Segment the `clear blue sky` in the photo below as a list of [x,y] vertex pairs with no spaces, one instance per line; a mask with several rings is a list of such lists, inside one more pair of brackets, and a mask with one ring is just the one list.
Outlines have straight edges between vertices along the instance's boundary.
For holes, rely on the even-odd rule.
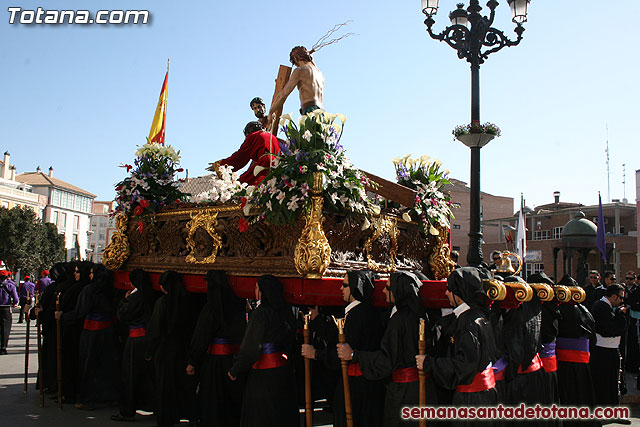
[[[392,158],[409,153],[440,158],[454,177],[469,182],[469,149],[452,140],[451,130],[470,119],[470,70],[449,46],[431,39],[425,31],[419,0],[405,1],[214,1],[28,1],[10,0],[0,12],[0,142],[0,152],[8,150],[19,173],[54,166],[54,175],[98,195],[99,200],[114,198],[114,184],[125,176],[118,164],[132,162],[136,146],[145,143],[168,61],[171,57],[166,141],[183,152],[182,164],[194,177],[203,174],[208,163],[229,155],[241,144],[244,124],[253,118],[248,103],[255,95],[270,101],[279,64],[288,64],[288,52],[299,43],[309,47],[335,24],[353,19],[348,30],[359,34],[315,53],[315,61],[326,77],[325,109],[348,116],[342,141],[356,167],[390,178],[393,174]],[[599,190],[606,202],[605,128],[608,124],[611,156],[611,198],[623,198],[622,164],[627,162],[626,198],[635,201],[634,171],[639,167],[638,107],[640,63],[633,20],[640,15],[640,2],[584,0],[580,2],[532,0],[522,44],[493,54],[481,68],[481,120],[498,123],[504,134],[482,150],[482,190],[517,199],[522,191],[529,206],[552,202],[555,189],[562,192],[561,200],[596,204]],[[149,9],[153,20],[150,24],[129,26],[69,25],[10,25],[6,5],[32,9]],[[495,25],[514,38],[507,1],[501,0]],[[456,1],[441,0],[435,28],[443,29]],[[286,102],[284,111],[297,113],[298,101],[296,92]]]

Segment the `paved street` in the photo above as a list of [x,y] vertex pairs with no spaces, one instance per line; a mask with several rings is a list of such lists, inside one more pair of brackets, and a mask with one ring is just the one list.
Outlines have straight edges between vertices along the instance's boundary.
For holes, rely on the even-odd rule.
[[[117,408],[101,408],[90,411],[77,410],[71,405],[64,405],[63,411],[58,409],[56,401],[45,397],[45,407],[41,408],[39,404],[39,395],[35,387],[37,367],[37,343],[34,322],[31,323],[30,344],[30,358],[29,363],[30,369],[28,394],[24,395],[24,375],[26,324],[17,324],[18,314],[14,312],[14,321],[8,349],[9,354],[0,356],[0,404],[1,424],[14,427],[25,426],[65,427],[72,426],[127,426],[131,423],[119,423],[110,420],[110,415],[117,412]],[[627,382],[629,391],[632,396],[626,396],[624,400],[640,402],[640,392],[635,389],[635,379],[628,375]],[[331,426],[331,415],[318,412],[314,419],[314,426]],[[151,415],[138,415],[135,426],[155,426],[155,418]],[[640,406],[636,403],[632,408],[632,425],[640,427]]]

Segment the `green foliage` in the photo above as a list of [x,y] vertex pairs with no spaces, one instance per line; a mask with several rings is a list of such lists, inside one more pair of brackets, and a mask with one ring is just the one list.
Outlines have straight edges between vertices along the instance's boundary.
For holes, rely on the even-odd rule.
[[57,227],[52,224],[43,224],[34,211],[26,207],[17,207],[10,209],[2,207],[0,211],[0,234],[3,238],[0,247],[0,259],[4,260],[9,269],[14,270],[19,268],[23,271],[33,273],[49,267],[54,263],[64,260],[64,239],[57,231]]

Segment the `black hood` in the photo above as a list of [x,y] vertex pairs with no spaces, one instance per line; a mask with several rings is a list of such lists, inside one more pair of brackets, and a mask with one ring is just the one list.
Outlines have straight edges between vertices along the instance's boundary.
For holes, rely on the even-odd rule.
[[528,282],[531,283],[542,283],[550,285],[554,285],[554,283],[552,279],[547,275],[543,272],[539,272],[531,275],[528,278]]
[[478,268],[472,267],[463,267],[455,270],[451,273],[447,280],[447,286],[448,290],[460,298],[471,307],[487,307],[488,298],[484,290],[483,286],[481,273]]
[[257,283],[262,296],[261,297],[261,304],[267,307],[273,308],[274,310],[279,311],[286,307],[286,304],[283,297],[283,285],[274,275],[264,275],[259,277]]
[[370,303],[374,288],[373,282],[374,280],[374,273],[368,270],[362,270],[358,271],[351,271],[347,273],[351,294],[357,301]]
[[390,279],[390,290],[393,294],[395,299],[395,305],[398,310],[402,308],[407,308],[417,316],[421,318],[426,318],[426,313],[419,296],[419,290],[423,283],[413,273],[403,272],[396,272],[391,274]]

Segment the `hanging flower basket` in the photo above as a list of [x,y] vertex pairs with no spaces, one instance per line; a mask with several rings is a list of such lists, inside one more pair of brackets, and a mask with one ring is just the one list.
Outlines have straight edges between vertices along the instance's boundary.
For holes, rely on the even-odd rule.
[[458,140],[468,147],[482,147],[489,143],[493,138],[501,136],[501,131],[498,126],[489,122],[483,124],[477,123],[456,126],[452,132],[454,138]]
[[495,135],[484,133],[472,133],[468,134],[463,134],[456,137],[456,139],[463,143],[465,145],[470,148],[475,147],[483,147],[487,144],[493,139],[495,138]]

